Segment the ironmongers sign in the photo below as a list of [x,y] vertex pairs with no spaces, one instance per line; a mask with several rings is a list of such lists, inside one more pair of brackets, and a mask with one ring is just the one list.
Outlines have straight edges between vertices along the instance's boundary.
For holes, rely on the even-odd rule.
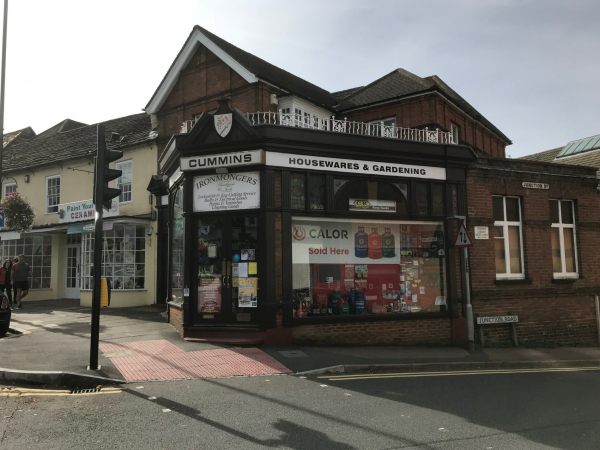
[[252,209],[260,207],[260,176],[259,172],[242,172],[238,173],[217,174],[194,177],[194,203],[193,207],[194,211],[209,211],[232,210]]

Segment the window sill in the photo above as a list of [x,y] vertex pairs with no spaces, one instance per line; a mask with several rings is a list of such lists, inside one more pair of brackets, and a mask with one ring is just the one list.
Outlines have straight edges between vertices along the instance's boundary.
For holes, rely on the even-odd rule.
[[518,279],[514,278],[504,278],[498,279],[498,278],[494,280],[494,283],[498,285],[527,285],[532,283],[531,279],[527,278],[522,278]]

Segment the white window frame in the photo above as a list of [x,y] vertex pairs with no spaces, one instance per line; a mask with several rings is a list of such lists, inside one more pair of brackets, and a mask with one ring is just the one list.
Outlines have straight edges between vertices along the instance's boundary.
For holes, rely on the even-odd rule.
[[379,120],[368,122],[370,136],[384,137],[388,137],[393,138],[397,137],[396,118],[394,117],[387,117]]
[[[45,197],[46,209],[46,214],[57,214],[58,212],[61,199],[61,180],[60,182],[61,176],[59,175],[54,175],[52,176],[47,176],[45,179],[45,187],[46,193]],[[56,204],[50,205],[49,200],[50,200],[49,185],[50,181],[58,179],[58,192],[52,195],[57,197],[57,201]],[[56,208],[55,210],[51,210],[51,208]]]
[[[504,244],[504,256],[506,272],[502,273],[496,272],[496,279],[500,280],[505,279],[525,279],[524,260],[524,248],[522,228],[522,215],[521,198],[517,196],[512,196],[494,195],[492,199],[492,205],[494,197],[502,198],[503,206],[503,220],[494,220],[494,227],[502,227],[503,233],[502,237],[494,236],[494,239],[502,239]],[[520,260],[521,263],[520,272],[513,273],[511,270],[510,257],[509,227],[518,227],[519,234]],[[517,199],[518,203],[519,221],[507,221],[506,202],[507,197]]]
[[[11,194],[17,192],[17,183],[13,181],[14,182],[7,182],[3,183],[2,188],[2,198],[6,197]],[[7,192],[9,187],[11,188],[10,192]],[[14,186],[14,190],[12,189]]]
[[117,188],[121,189],[121,193],[118,198],[119,204],[131,203],[133,199],[132,191],[133,183],[133,162],[130,158],[129,160],[121,161],[115,164],[117,170],[122,170],[124,174],[123,167],[129,166],[130,168],[129,177],[130,175],[129,190],[127,193],[130,195],[128,200],[124,199],[124,193],[122,187],[125,185],[122,183],[123,179],[123,173],[117,180]]
[[[561,263],[562,272],[553,272],[553,279],[569,279],[578,278],[578,264],[577,241],[575,218],[575,205],[572,200],[560,199],[550,199],[551,203],[553,201],[557,202],[559,223],[551,223],[551,228],[559,228],[559,240]],[[564,229],[566,229],[569,228],[573,230],[574,262],[575,268],[575,272],[565,272],[566,263],[566,259],[564,241]],[[571,202],[572,224],[563,223],[562,216],[562,202]]]
[[456,124],[451,122],[450,127],[450,131],[452,139],[452,143],[455,144],[459,144],[459,126]]

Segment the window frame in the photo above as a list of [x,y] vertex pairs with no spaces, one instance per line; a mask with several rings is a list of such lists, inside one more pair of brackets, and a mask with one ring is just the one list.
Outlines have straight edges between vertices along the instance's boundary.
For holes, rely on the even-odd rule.
[[123,173],[117,180],[117,188],[121,190],[118,199],[119,204],[125,204],[133,202],[133,160],[129,159],[127,160],[120,161],[115,164],[116,169],[123,171],[122,167],[128,165],[130,168],[129,176],[130,176],[129,186],[129,190],[128,192],[129,196],[129,200],[122,200],[124,193],[122,187],[124,184],[122,182],[123,177]]
[[397,133],[396,116],[379,119],[374,121],[367,122],[369,132],[369,136],[382,137],[389,137],[393,138],[397,137]]
[[[4,182],[2,185],[2,198],[4,198],[13,193],[17,193],[17,185],[16,181],[11,181],[9,182]],[[10,187],[14,187],[14,189],[7,193],[7,188]]]
[[460,136],[460,127],[456,124],[452,122],[450,124],[450,131],[452,139],[452,143],[455,144],[459,144]]
[[[559,223],[551,222],[551,228],[557,228],[559,231],[559,241],[561,264],[562,272],[555,272],[553,266],[553,279],[575,279],[579,278],[579,270],[577,246],[577,238],[575,216],[575,203],[573,200],[563,199],[550,199],[550,202],[557,201],[558,215]],[[564,231],[567,228],[573,230],[573,252],[575,272],[565,272],[566,262]],[[562,202],[567,202],[571,203],[572,224],[563,222],[562,206]]]
[[[53,175],[51,176],[45,176],[45,194],[46,214],[57,214],[59,210],[59,206],[61,203],[61,175]],[[50,205],[50,201],[49,184],[53,180],[58,180],[58,192],[52,195],[57,197],[56,199],[57,201],[55,205]],[[56,208],[56,210],[52,209]]]
[[[524,243],[523,240],[523,226],[522,203],[520,196],[500,195],[492,195],[492,206],[494,197],[502,198],[503,208],[503,220],[496,220],[494,217],[494,227],[502,227],[503,232],[501,237],[494,236],[494,239],[502,239],[504,244],[504,258],[506,271],[503,273],[498,273],[496,268],[495,276],[497,280],[520,280],[525,279]],[[517,227],[519,236],[520,272],[512,272],[510,264],[510,243],[508,231],[510,227]],[[517,199],[518,203],[519,221],[507,221],[506,198],[512,198]],[[494,261],[496,257],[494,254]]]

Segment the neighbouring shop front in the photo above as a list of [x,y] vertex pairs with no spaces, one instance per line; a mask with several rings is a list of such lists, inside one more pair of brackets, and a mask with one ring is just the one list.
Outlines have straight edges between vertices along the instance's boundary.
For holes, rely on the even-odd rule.
[[[403,329],[414,336],[414,342],[451,341],[452,319],[460,317],[460,264],[448,233],[454,218],[464,212],[465,165],[474,158],[466,147],[396,142],[340,136],[336,147],[323,148],[324,133],[260,127],[251,131],[253,148],[238,150],[250,138],[239,132],[226,141],[211,136],[212,122],[200,120],[192,134],[174,137],[160,160],[169,180],[170,234],[170,318],[184,336],[201,336],[217,332],[225,336],[247,331],[268,335],[273,329],[296,341],[343,342],[346,336],[367,331],[366,342],[390,341],[376,336],[380,329]],[[268,135],[277,132],[277,145]],[[283,152],[282,138],[290,141]]]

